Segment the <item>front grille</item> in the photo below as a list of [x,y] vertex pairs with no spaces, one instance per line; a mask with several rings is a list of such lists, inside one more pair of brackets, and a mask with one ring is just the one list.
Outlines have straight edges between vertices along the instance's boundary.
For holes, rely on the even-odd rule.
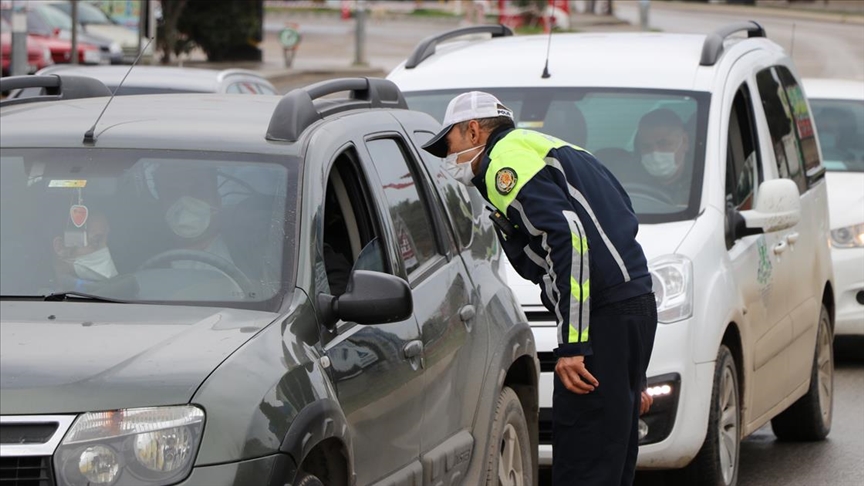
[[0,425],[0,444],[12,444],[16,445],[31,444],[43,444],[49,441],[57,429],[59,424],[54,421],[49,423],[12,423]]
[[541,372],[554,372],[557,360],[553,352],[539,352],[537,353],[540,364]]
[[539,444],[552,444],[552,408],[541,408],[539,412]]
[[552,312],[546,311],[527,311],[526,309],[525,313],[529,323],[537,322],[554,323],[556,322],[556,317]]
[[0,486],[54,486],[53,473],[51,463],[51,457],[44,456],[42,457],[0,457]]

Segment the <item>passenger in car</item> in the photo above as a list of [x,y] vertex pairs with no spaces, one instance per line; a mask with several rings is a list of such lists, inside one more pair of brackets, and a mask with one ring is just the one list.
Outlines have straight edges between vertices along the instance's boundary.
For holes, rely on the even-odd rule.
[[72,223],[67,209],[64,215],[65,224],[60,226],[53,240],[55,278],[54,287],[56,292],[77,291],[86,292],[94,283],[106,280],[118,274],[110,251],[107,245],[110,226],[104,214],[97,211],[87,214],[80,228]]
[[661,108],[647,113],[640,120],[634,143],[635,150],[647,174],[647,182],[655,187],[661,188],[670,198],[672,202],[679,204],[687,204],[689,197],[693,165],[690,161],[689,137],[681,118],[672,110]]

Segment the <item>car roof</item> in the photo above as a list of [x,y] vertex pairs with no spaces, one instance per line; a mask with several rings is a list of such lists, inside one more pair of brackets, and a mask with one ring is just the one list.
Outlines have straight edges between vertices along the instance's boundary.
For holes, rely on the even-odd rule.
[[860,100],[864,100],[864,81],[839,79],[815,78],[803,78],[802,82],[804,86],[805,92],[808,98],[817,99]]
[[165,66],[135,66],[129,73],[129,66],[116,65],[96,66],[80,66],[58,64],[40,70],[37,74],[54,74],[59,73],[97,78],[110,87],[117,86],[126,74],[130,73],[123,86],[132,87],[145,87],[160,88],[183,91],[207,93],[218,92],[220,83],[230,76],[242,76],[246,78],[255,78],[256,82],[272,87],[271,83],[254,71],[238,69],[218,70]]
[[[699,66],[706,36],[693,34],[637,33],[563,33],[551,35],[548,79],[541,78],[550,37],[542,35],[497,37],[491,39],[455,42],[439,45],[436,52],[414,69],[404,69],[405,63],[397,67],[388,77],[404,91],[414,91],[463,88],[467,85],[474,87],[570,87],[611,87],[680,90],[701,90],[697,83],[697,74],[704,69],[714,70],[716,66]],[[779,48],[773,42],[759,37],[747,45]],[[741,42],[730,39],[726,45],[730,47]]]
[[[272,115],[282,97],[269,95],[247,96],[212,94],[193,94],[125,96],[114,98],[98,125],[96,131],[96,148],[147,148],[283,154],[292,155],[298,152],[297,144],[268,142],[265,138]],[[104,97],[67,100],[38,101],[5,107],[0,111],[3,129],[0,133],[0,144],[4,149],[18,147],[86,147],[83,143],[84,134],[93,124],[108,100]],[[178,136],[186,132],[191,136]]]

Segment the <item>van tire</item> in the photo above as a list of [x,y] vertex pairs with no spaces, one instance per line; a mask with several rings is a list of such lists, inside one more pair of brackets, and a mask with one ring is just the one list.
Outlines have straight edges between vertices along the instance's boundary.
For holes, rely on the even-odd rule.
[[[534,471],[529,431],[526,418],[520,400],[512,388],[505,386],[499,395],[497,402],[486,459],[487,468],[486,481],[486,486],[500,486],[499,475],[505,475],[509,480],[503,484],[513,484],[519,486],[534,486]],[[512,461],[501,465],[502,457],[513,457]]]
[[311,474],[305,473],[301,473],[301,475],[296,482],[296,486],[324,486],[324,483],[317,477]]
[[[738,480],[740,465],[740,442],[741,426],[739,377],[735,360],[729,348],[725,345],[721,345],[718,352],[714,374],[711,403],[706,438],[698,454],[687,467],[673,476],[678,484],[684,485],[727,486],[735,486]],[[730,455],[729,449],[735,449]],[[721,428],[726,432],[721,434]]]
[[828,311],[823,304],[821,310],[808,392],[771,421],[773,431],[778,439],[786,441],[817,441],[825,439],[830,432],[833,412],[833,376],[834,372],[833,349],[833,338]]

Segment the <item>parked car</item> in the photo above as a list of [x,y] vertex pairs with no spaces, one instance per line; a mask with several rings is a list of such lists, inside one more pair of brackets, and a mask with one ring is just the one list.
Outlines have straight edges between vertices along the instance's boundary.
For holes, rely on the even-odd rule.
[[[411,134],[440,131],[440,124],[424,113],[409,111],[399,90],[385,79],[335,79],[293,91],[286,96],[158,95],[108,98],[109,90],[96,79],[63,75],[4,77],[0,90],[50,85],[52,95],[0,101],[0,183],[5,204],[0,207],[0,458],[5,476],[43,478],[42,484],[69,486],[103,484],[234,486],[279,484],[348,486],[378,484],[498,484],[499,474],[533,485],[536,463],[538,363],[530,326],[501,273],[501,253],[481,201],[445,176],[440,160],[424,157]],[[349,91],[347,100],[330,96]]]
[[[27,41],[27,60],[28,74],[31,74],[54,63],[53,61],[50,49],[37,38],[33,36],[28,36]],[[12,50],[12,41],[11,26],[0,16],[0,63],[2,75],[5,76],[10,75]]]
[[[216,93],[272,95],[277,94],[276,88],[264,77],[253,71],[234,69],[218,70],[161,66],[135,66],[130,70],[129,66],[85,66],[57,65],[37,72],[42,75],[60,74],[91,77],[100,80],[113,92],[127,74],[129,74],[117,95],[184,93]],[[13,95],[12,97],[37,96],[45,91],[41,88],[30,88]]]
[[[106,38],[118,44],[122,50],[122,61],[130,64],[138,57],[139,49],[145,49],[142,58],[146,59],[152,57],[154,45],[147,43],[146,39],[142,39],[136,31],[121,25],[96,6],[87,2],[79,1],[77,12],[78,20],[86,32]],[[71,1],[50,1],[49,5],[62,11],[71,17]]]
[[[29,44],[38,45],[40,44],[48,48],[51,58],[51,63],[45,63],[46,66],[53,63],[69,63],[72,58],[72,48],[70,40],[66,40],[56,37],[46,36],[28,33],[27,39]],[[82,42],[79,42],[77,48],[79,64],[98,64],[102,62],[102,57],[99,47]],[[11,19],[11,12],[7,10],[0,10],[0,21],[2,21],[5,29],[10,25]],[[11,32],[11,26],[8,31]]]
[[812,109],[825,167],[830,212],[832,257],[835,277],[836,335],[864,335],[864,82],[826,79],[803,79],[804,85]]
[[[27,32],[42,39],[57,39],[71,43],[72,20],[68,15],[46,3],[40,2],[32,2],[26,7],[27,15]],[[100,64],[122,63],[123,59],[123,52],[119,44],[103,37],[87,33],[79,23],[77,29],[77,42],[92,45],[98,47],[100,55]],[[3,10],[2,13],[10,23],[12,10]],[[55,55],[54,59],[55,63],[61,63],[68,62],[69,58],[64,59]]]
[[[627,191],[640,222],[638,238],[649,260],[660,323],[648,372],[648,392],[654,396],[654,407],[642,418],[638,467],[645,469],[684,469],[684,483],[734,485],[738,479],[740,440],[771,421],[776,435],[785,439],[823,439],[831,428],[833,358],[831,345],[835,312],[824,170],[811,126],[810,110],[791,59],[755,22],[742,22],[707,35],[645,34],[553,34],[545,71],[548,36],[515,36],[504,26],[468,27],[428,38],[387,77],[402,89],[412,109],[428,112],[440,120],[449,100],[456,94],[475,89],[491,92],[514,111],[518,129],[534,129],[588,149],[615,174]],[[541,365],[541,464],[551,465],[551,412],[556,322],[540,301],[540,289],[510,270],[508,279],[534,328]],[[493,37],[465,40],[461,37],[485,32]],[[747,33],[748,39],[736,39],[735,33]]]

